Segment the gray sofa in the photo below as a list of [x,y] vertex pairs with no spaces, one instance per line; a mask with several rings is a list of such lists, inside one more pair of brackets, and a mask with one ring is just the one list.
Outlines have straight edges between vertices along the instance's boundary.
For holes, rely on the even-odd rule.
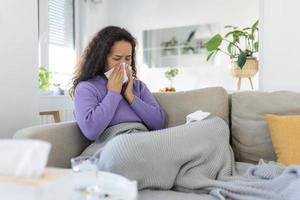
[[[167,114],[166,127],[171,127],[185,123],[185,119],[186,115],[197,110],[202,110],[211,113],[224,119],[231,126],[231,141],[236,160],[246,162],[255,163],[261,158],[268,160],[275,160],[274,152],[265,119],[265,114],[271,113],[274,114],[300,114],[300,94],[291,92],[282,91],[269,93],[263,92],[239,92],[228,95],[227,91],[220,87],[214,87],[210,88],[200,89],[183,92],[167,93],[153,93],[162,107],[166,110]],[[18,131],[13,137],[17,139],[22,138],[29,138],[40,139],[48,141],[53,145],[49,157],[48,166],[64,167],[66,168],[70,167],[70,158],[78,156],[91,142],[84,138],[75,121],[61,123],[36,126],[23,129]]]

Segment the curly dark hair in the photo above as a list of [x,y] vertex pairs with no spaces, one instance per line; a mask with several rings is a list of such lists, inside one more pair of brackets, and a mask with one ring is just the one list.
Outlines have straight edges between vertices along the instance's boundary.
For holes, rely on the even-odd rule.
[[107,63],[107,57],[111,49],[115,42],[121,41],[125,41],[130,43],[132,47],[132,56],[131,61],[132,72],[133,78],[137,78],[136,75],[136,67],[135,56],[136,52],[135,50],[136,44],[136,40],[126,29],[115,26],[109,26],[102,29],[97,33],[95,35],[91,40],[80,57],[76,65],[76,67],[72,81],[72,86],[69,91],[71,96],[73,98],[76,86],[82,81],[86,81],[98,75],[104,77],[105,67]]

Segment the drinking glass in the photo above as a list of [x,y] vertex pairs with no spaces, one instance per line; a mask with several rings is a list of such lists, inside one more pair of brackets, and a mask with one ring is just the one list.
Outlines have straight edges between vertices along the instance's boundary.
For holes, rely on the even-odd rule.
[[93,157],[84,156],[80,156],[71,159],[71,164],[73,175],[73,180],[75,191],[85,196],[90,196],[97,192],[98,188],[97,183],[97,171],[98,173],[97,164],[97,158]]

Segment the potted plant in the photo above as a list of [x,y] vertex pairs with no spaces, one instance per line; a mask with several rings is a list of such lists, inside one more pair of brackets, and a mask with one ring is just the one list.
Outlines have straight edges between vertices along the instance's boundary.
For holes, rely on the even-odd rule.
[[160,91],[165,92],[175,92],[176,90],[173,86],[173,80],[178,74],[179,70],[176,68],[172,68],[166,71],[165,72],[165,76],[170,82],[170,86],[160,90]]
[[[214,58],[219,51],[229,56],[231,60],[231,66],[230,71],[232,76],[239,78],[238,85],[238,89],[240,89],[241,79],[245,77],[249,78],[251,84],[252,90],[253,87],[251,78],[258,72],[258,61],[255,55],[258,51],[259,44],[258,37],[258,19],[251,27],[247,27],[240,29],[239,27],[228,25],[223,28],[230,30],[224,35],[224,37],[219,34],[215,35],[204,44],[204,47],[208,50],[208,54],[207,61],[214,59]],[[227,43],[227,46],[226,50],[222,50],[220,46],[224,43]]]
[[50,87],[51,83],[50,82],[52,75],[52,73],[47,69],[41,66],[39,66],[38,71],[39,85],[39,89],[44,92],[50,91]]

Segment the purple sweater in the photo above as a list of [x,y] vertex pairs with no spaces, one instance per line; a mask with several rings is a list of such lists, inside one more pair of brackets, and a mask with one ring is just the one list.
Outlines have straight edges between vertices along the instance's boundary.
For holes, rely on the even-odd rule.
[[98,136],[102,134],[105,129],[110,126],[125,122],[140,122],[145,124],[149,130],[155,130],[164,128],[165,122],[165,113],[149,90],[143,82],[139,80],[134,80],[133,87],[135,96],[131,105],[124,99],[122,95],[116,92],[110,91],[107,90],[107,80],[102,77],[98,76],[87,81],[83,81],[78,84],[75,90],[74,100],[75,106],[75,117],[78,124],[85,137],[92,141],[96,140]]

